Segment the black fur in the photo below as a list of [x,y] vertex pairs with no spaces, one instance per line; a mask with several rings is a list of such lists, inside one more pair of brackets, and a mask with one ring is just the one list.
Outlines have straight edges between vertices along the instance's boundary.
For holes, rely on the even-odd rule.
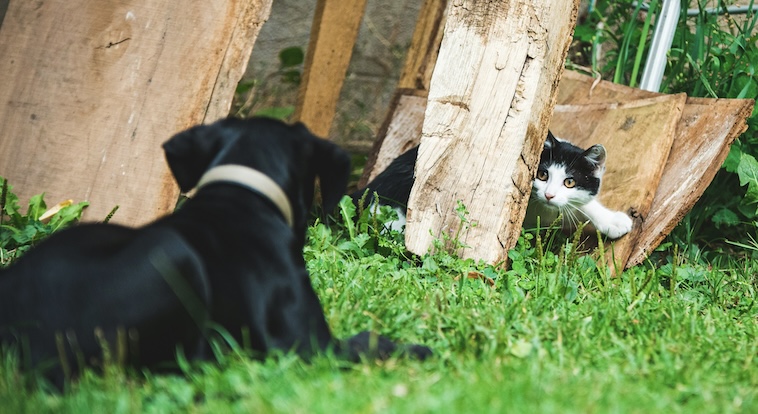
[[364,188],[354,192],[350,195],[356,203],[368,191],[365,202],[368,206],[374,199],[374,193],[379,194],[381,204],[397,207],[406,210],[409,198],[410,192],[414,182],[414,170],[418,152],[418,145],[402,154],[397,158],[382,172]]
[[367,333],[359,334],[343,343],[333,338],[305,268],[302,252],[307,218],[313,195],[315,177],[320,176],[323,202],[327,211],[333,209],[343,194],[350,170],[348,154],[333,144],[315,137],[302,125],[290,126],[274,120],[260,118],[247,120],[228,119],[209,125],[197,126],[177,135],[163,145],[168,162],[183,192],[192,188],[207,169],[216,165],[238,164],[254,168],[271,177],[286,192],[294,211],[294,229],[290,228],[272,202],[259,194],[235,184],[216,182],[203,187],[176,212],[139,229],[103,224],[83,224],[53,235],[0,274],[0,344],[18,344],[24,359],[33,367],[43,369],[60,386],[65,372],[59,361],[55,335],[62,334],[66,364],[76,373],[81,363],[98,366],[103,354],[103,344],[108,343],[115,360],[119,344],[128,346],[122,354],[127,364],[151,367],[174,360],[177,345],[191,358],[208,357],[209,321],[229,332],[235,340],[261,355],[272,350],[293,350],[304,357],[330,348],[352,360],[368,354],[385,357],[398,349],[423,359],[431,352],[424,346],[400,347],[385,337],[375,340]]

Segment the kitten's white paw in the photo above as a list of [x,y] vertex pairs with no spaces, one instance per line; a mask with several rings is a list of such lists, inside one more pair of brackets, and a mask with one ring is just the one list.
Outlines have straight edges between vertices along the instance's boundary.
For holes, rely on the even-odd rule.
[[612,239],[616,239],[628,233],[632,229],[633,223],[632,219],[625,213],[621,212],[614,212],[600,225],[596,225],[596,228],[603,234]]

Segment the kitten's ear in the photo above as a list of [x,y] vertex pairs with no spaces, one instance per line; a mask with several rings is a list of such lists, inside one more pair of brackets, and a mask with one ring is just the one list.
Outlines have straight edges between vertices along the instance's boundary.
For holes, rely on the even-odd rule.
[[604,168],[606,157],[606,151],[604,147],[600,144],[596,144],[591,147],[584,152],[583,156],[599,170],[603,170]]
[[557,141],[556,137],[552,134],[552,132],[548,130],[548,132],[546,140],[544,144],[544,149],[550,150],[554,147],[557,146]]

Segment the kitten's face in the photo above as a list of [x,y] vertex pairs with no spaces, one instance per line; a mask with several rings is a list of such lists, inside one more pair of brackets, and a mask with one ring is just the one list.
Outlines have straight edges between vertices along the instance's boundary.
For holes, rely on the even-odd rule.
[[605,151],[601,145],[596,145],[585,151],[568,142],[556,138],[549,132],[542,154],[536,177],[533,182],[532,198],[546,207],[559,210],[565,207],[578,207],[589,202],[597,195],[600,185],[600,180],[604,171]]

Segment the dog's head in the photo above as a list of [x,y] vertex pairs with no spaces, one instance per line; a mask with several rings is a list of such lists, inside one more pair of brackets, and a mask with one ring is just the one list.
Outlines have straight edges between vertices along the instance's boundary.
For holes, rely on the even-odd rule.
[[293,209],[295,230],[301,234],[304,232],[307,215],[313,200],[315,178],[319,176],[323,206],[326,212],[334,209],[345,192],[350,170],[350,159],[347,153],[336,145],[313,135],[305,126],[299,123],[291,125],[269,118],[254,118],[246,119],[228,118],[209,125],[199,125],[177,134],[163,145],[168,164],[182,192],[186,192],[195,187],[203,174],[212,167],[229,164],[243,165],[260,171],[276,182],[288,197]]

